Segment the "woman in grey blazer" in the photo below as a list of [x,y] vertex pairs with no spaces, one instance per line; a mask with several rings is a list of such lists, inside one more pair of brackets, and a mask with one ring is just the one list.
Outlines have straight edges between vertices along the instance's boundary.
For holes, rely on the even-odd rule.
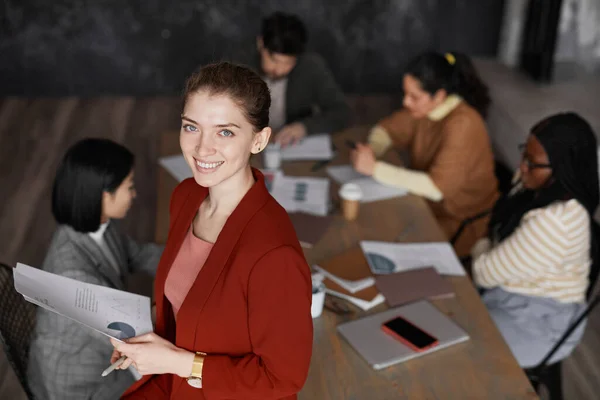
[[[101,139],[84,139],[71,147],[65,155],[54,182],[52,197],[52,212],[59,225],[54,235],[43,265],[43,270],[85,282],[124,290],[124,276],[141,270],[154,276],[163,247],[153,244],[139,245],[127,236],[119,232],[114,221],[125,217],[136,195],[133,180],[134,156],[128,149],[109,140]],[[69,319],[38,308],[36,327],[30,350],[28,378],[33,393],[37,399],[58,400],[79,399],[109,400],[117,399],[134,381],[135,371],[115,371],[103,379],[101,374],[112,354],[112,347],[108,338]]]

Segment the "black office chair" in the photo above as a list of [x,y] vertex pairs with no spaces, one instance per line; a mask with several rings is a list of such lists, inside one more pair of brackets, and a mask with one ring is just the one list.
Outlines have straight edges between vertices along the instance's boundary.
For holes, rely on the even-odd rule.
[[[578,318],[565,332],[556,344],[536,367],[524,369],[532,385],[538,394],[545,391],[548,400],[562,400],[561,360],[549,365],[547,364],[562,345],[579,325],[600,302],[600,292],[592,300],[592,296],[600,271],[600,263],[596,262],[591,266],[589,277],[589,286],[586,295],[588,305],[582,314]],[[465,219],[451,239],[449,243],[454,244],[464,229],[471,223],[489,214],[492,210],[488,210],[469,218]],[[596,239],[600,238],[600,226],[593,220],[591,225]],[[600,243],[593,244],[595,252],[600,251]]]
[[[512,179],[514,172],[503,163],[497,160],[494,163],[495,176],[496,176],[498,183],[498,189],[501,195],[504,196],[508,194],[512,187]],[[469,217],[462,221],[457,230],[449,241],[452,246],[454,245],[466,227],[472,223],[491,214],[492,210],[491,208]]]
[[512,180],[515,172],[514,170],[508,167],[502,162],[498,160],[495,160],[494,165],[494,170],[498,183],[498,189],[501,195],[507,195],[513,186]]
[[492,210],[491,208],[480,213],[468,218],[464,219],[459,226],[459,227],[452,237],[448,240],[453,247],[454,245],[466,227],[472,223],[491,214]]
[[0,262],[0,339],[7,357],[14,371],[29,399],[33,398],[26,379],[29,354],[29,347],[35,323],[36,310],[34,305],[28,302],[14,289],[13,268]]
[[[554,346],[539,364],[535,367],[527,369],[525,371],[532,385],[538,394],[545,392],[548,400],[563,400],[561,370],[562,360],[549,365],[547,364],[562,345],[570,336],[573,332],[600,302],[600,292],[593,296],[594,291],[600,271],[600,262],[595,262],[591,267],[589,277],[589,286],[586,294],[586,298],[588,305],[582,313],[565,332]],[[596,222],[592,221],[592,229],[597,239],[600,238],[600,226]],[[600,250],[600,243],[596,242],[594,246],[596,252]]]
[[524,369],[532,385],[538,394],[543,392],[547,394],[547,400],[562,400],[563,398],[561,368],[562,364],[562,360],[549,365],[547,364],[562,345],[569,337],[572,333],[589,314],[600,302],[600,294],[597,294],[592,300],[581,315],[567,330],[560,339],[541,362],[534,368]]

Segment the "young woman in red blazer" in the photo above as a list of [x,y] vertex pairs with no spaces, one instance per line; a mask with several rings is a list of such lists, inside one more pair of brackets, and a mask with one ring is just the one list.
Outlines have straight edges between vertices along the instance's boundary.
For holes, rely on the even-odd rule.
[[204,66],[189,78],[186,85],[180,142],[183,154],[195,177],[182,182],[172,194],[168,240],[156,274],[155,291],[157,317],[155,332],[130,339],[126,343],[112,342],[115,348],[111,363],[123,355],[128,356],[121,369],[133,364],[144,377],[126,392],[124,399],[295,399],[307,377],[312,350],[311,287],[310,271],[287,213],[268,193],[262,173],[249,165],[250,156],[264,150],[272,131],[268,126],[270,97],[266,84],[251,69],[227,63]]

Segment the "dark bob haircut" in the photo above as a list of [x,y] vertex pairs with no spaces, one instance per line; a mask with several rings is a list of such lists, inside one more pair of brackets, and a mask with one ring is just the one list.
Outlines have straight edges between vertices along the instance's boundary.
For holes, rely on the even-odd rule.
[[278,53],[293,56],[297,56],[304,52],[308,38],[306,29],[302,21],[295,15],[277,12],[263,19],[261,33],[263,43],[265,48],[272,53]]
[[103,192],[113,193],[131,172],[134,164],[134,155],[125,147],[112,141],[105,139],[88,138],[80,141],[73,145],[66,153],[59,168],[53,185],[52,200],[52,212],[57,223],[71,226],[74,230],[84,233],[93,232],[99,229],[102,211],[102,198]]

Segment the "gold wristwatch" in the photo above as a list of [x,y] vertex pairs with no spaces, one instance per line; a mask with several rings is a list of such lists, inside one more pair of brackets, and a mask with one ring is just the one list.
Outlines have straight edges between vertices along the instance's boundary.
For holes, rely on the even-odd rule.
[[195,388],[202,388],[202,374],[204,359],[207,353],[200,352],[196,352],[194,358],[192,367],[192,371],[190,375],[187,379],[187,383],[191,386]]

